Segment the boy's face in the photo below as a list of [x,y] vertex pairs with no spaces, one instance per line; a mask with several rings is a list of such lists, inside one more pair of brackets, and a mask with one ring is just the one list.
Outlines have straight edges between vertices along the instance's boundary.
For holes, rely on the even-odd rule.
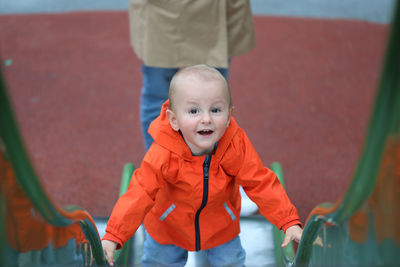
[[186,77],[182,77],[176,85],[172,109],[167,110],[167,115],[173,129],[177,131],[180,130],[186,143],[189,147],[193,155],[198,156],[211,153],[216,143],[223,135],[230,121],[231,112],[228,91],[223,81],[214,79],[206,81],[193,75],[187,75]]

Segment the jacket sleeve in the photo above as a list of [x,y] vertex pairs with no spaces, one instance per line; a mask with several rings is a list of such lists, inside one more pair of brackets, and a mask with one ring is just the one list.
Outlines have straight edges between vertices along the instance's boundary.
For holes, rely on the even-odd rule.
[[237,146],[241,149],[242,161],[243,163],[236,177],[250,199],[256,203],[262,215],[275,225],[280,229],[286,231],[287,228],[296,224],[301,225],[301,224],[297,210],[291,202],[283,187],[274,172],[264,166],[262,162],[254,148],[246,135],[242,130],[241,135],[240,146]]
[[136,170],[133,175],[128,189],[118,200],[112,212],[106,228],[106,233],[102,239],[118,242],[117,249],[120,249],[125,242],[133,236],[137,229],[143,221],[145,216],[153,206],[158,191],[160,187],[161,171],[163,164],[163,157],[165,157],[165,153],[161,153],[152,146],[146,154],[139,169]]

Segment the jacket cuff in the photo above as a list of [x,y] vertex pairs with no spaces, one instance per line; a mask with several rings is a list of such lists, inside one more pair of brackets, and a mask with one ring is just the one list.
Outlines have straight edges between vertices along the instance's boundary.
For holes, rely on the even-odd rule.
[[300,225],[298,226],[302,227],[302,225],[300,221],[298,220],[293,220],[285,224],[281,227],[281,230],[285,231],[283,232],[286,233],[286,230],[290,227],[296,225]]
[[117,237],[110,233],[106,232],[102,239],[103,240],[109,240],[114,242],[118,244],[117,245],[116,249],[121,249],[122,247],[123,242]]

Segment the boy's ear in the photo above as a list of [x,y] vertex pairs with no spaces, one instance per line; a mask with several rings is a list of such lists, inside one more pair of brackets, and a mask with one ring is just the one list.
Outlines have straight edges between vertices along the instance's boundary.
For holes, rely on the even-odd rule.
[[233,114],[234,107],[233,106],[230,108],[229,115],[229,119],[228,119],[226,127],[228,127],[230,122],[230,120]]
[[176,131],[180,130],[178,125],[176,116],[174,112],[168,108],[167,107],[166,114],[166,115],[169,121],[172,128]]

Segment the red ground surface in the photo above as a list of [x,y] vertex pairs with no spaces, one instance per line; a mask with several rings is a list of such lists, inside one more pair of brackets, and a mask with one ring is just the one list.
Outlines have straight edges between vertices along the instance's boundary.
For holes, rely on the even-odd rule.
[[[12,60],[12,65],[3,68],[28,150],[44,185],[56,203],[61,205],[74,204],[84,207],[94,216],[108,216],[117,198],[122,168],[127,161],[139,165],[144,152],[138,114],[139,97],[141,85],[140,64],[129,44],[128,16],[126,12],[86,12],[46,15],[14,15],[0,16],[1,56],[3,61]],[[234,100],[236,120],[246,131],[266,165],[276,160],[282,164],[289,196],[298,208],[303,221],[316,204],[327,201],[334,202],[343,194],[351,177],[361,149],[377,86],[389,26],[345,20],[330,20],[270,17],[255,17],[257,48],[250,53],[233,59],[230,80]]]

